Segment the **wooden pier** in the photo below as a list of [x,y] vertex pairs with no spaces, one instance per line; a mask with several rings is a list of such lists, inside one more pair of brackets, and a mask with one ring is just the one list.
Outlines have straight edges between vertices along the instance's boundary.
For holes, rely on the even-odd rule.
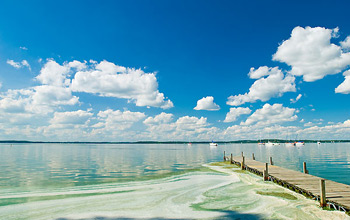
[[269,158],[270,164],[256,161],[253,153],[252,159],[245,158],[242,151],[242,156],[232,157],[226,157],[224,152],[224,160],[229,161],[234,164],[238,165],[241,169],[249,171],[263,177],[265,180],[272,181],[315,200],[320,201],[320,205],[324,207],[326,206],[330,208],[350,213],[350,186],[348,185],[328,180],[308,174],[308,170],[306,168],[306,163],[303,164],[304,173],[280,167],[275,165],[270,165],[273,164],[272,158]]

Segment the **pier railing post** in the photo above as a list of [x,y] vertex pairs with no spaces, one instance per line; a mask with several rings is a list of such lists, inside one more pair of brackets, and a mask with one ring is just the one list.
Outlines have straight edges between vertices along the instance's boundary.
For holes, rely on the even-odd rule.
[[230,159],[230,163],[233,164],[233,157],[231,152]]
[[325,207],[326,205],[326,198],[325,183],[325,179],[320,179],[320,205],[321,207]]
[[270,157],[270,164],[273,165],[272,157]]
[[252,155],[252,159],[255,160],[255,156],[253,152]]
[[309,173],[306,166],[306,162],[303,162],[303,171],[306,175],[307,174]]
[[243,155],[242,157],[241,170],[244,170],[245,166],[245,158]]
[[225,163],[226,159],[225,152],[224,150],[224,155],[223,160]]
[[268,163],[265,163],[265,169],[263,171],[263,180],[266,181],[268,180],[268,175],[269,177],[268,170]]

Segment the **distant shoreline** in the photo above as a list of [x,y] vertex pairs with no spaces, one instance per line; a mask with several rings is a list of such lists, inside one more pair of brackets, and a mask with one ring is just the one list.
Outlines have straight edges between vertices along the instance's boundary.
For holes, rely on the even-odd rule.
[[[7,143],[11,144],[18,143],[36,143],[41,144],[39,143],[60,144],[186,144],[190,142],[188,141],[146,141],[124,142],[92,142],[70,141],[63,142],[59,141],[38,141],[16,140],[0,140],[0,143]],[[260,140],[249,140],[227,141],[216,141],[216,143],[220,144],[241,143],[253,143],[264,142],[264,143],[268,141],[280,143],[292,142],[297,141],[295,140],[294,140],[272,139],[264,139]],[[319,142],[324,143],[345,143],[350,142],[350,140],[297,140],[298,141],[302,141],[306,143],[315,143]],[[212,141],[193,141],[192,144],[204,144],[209,143]]]

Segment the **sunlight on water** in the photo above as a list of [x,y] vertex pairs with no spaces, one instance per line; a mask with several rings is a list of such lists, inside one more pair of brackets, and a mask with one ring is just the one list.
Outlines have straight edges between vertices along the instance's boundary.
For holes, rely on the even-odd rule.
[[[90,219],[96,217],[103,219],[123,218],[133,218],[220,219],[230,218],[253,219],[347,219],[345,213],[324,211],[319,208],[316,202],[269,182],[263,182],[260,177],[243,172],[236,172],[235,168],[227,168],[203,165],[216,161],[222,161],[223,151],[237,155],[243,150],[246,156],[254,152],[257,160],[263,161],[272,155],[276,164],[292,169],[301,170],[301,161],[306,161],[311,174],[318,175],[341,182],[348,183],[349,169],[349,144],[324,144],[320,146],[307,144],[302,148],[290,148],[279,146],[271,148],[261,147],[254,144],[229,144],[211,148],[207,145],[149,145],[96,145],[28,144],[10,145],[1,144],[0,152],[0,219]],[[340,173],[336,175],[331,172],[325,172],[332,167]]]

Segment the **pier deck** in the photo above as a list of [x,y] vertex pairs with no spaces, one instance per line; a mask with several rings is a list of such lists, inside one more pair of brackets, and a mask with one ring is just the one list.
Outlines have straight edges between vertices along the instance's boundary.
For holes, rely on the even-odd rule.
[[[279,184],[310,197],[319,201],[321,197],[320,186],[320,180],[324,178],[322,178],[308,174],[268,164],[268,176],[269,180],[279,183]],[[326,192],[326,202],[329,207],[343,211],[350,212],[350,186],[345,184],[340,183],[329,180],[325,180]],[[266,165],[265,163],[250,159],[245,158],[244,169],[254,173],[262,176],[265,169]],[[231,162],[240,166],[243,160],[241,156],[237,157],[233,157]],[[228,161],[231,159],[227,157]]]

